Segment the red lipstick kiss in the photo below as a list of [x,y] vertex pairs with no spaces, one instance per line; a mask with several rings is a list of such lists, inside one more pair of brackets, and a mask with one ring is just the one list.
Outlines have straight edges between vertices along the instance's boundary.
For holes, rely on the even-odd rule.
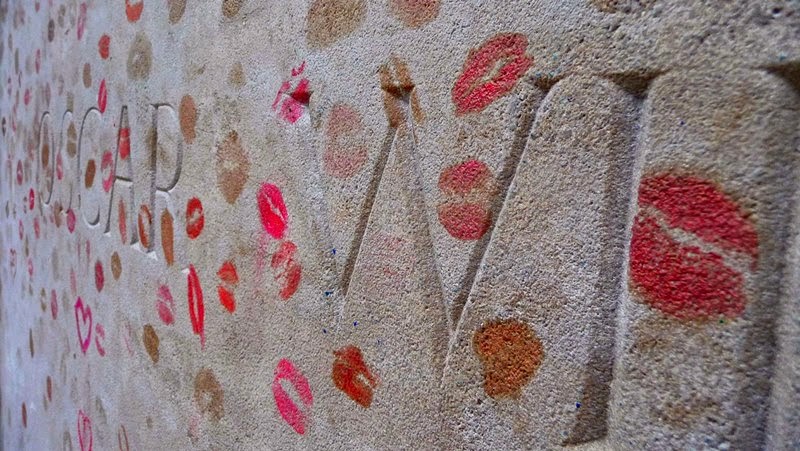
[[119,135],[119,139],[118,143],[119,155],[122,160],[127,159],[130,153],[130,130],[128,127],[120,128]]
[[281,380],[286,380],[293,386],[297,393],[302,404],[307,408],[311,407],[313,403],[313,398],[310,386],[306,377],[299,372],[291,361],[287,359],[282,359],[279,363],[275,370],[275,374],[272,385],[272,392],[279,412],[285,421],[299,434],[304,434],[306,429],[307,421],[307,415],[295,404],[281,385]]
[[[91,337],[93,324],[91,308],[83,303],[82,299],[79,296],[74,306],[77,331],[80,346],[83,354],[85,355],[91,343]],[[84,324],[84,329],[88,331],[85,337],[85,339],[81,330]]]
[[114,162],[113,155],[110,151],[106,151],[102,156],[101,165],[101,173],[105,174],[102,180],[102,185],[104,192],[108,193],[110,190],[113,183],[114,177],[114,167],[113,169]]
[[511,91],[518,81],[533,64],[533,59],[525,54],[528,44],[526,36],[516,33],[503,33],[495,36],[486,42],[479,48],[470,52],[464,64],[462,74],[455,83],[452,92],[452,100],[456,107],[456,115],[481,111],[493,102]]
[[281,192],[277,186],[267,183],[263,183],[257,195],[257,199],[262,225],[267,233],[274,238],[279,239],[283,238],[287,226],[288,218],[288,213]]
[[[309,89],[309,80],[303,77],[291,93],[292,85],[290,81],[285,81],[278,90],[272,109],[277,111],[280,104],[279,116],[288,122],[293,124],[301,117],[310,101],[311,92]],[[302,74],[305,68],[305,61],[298,67],[292,69],[292,77],[296,77]]]
[[204,216],[202,202],[196,197],[190,199],[187,204],[186,217],[186,232],[190,239],[196,239],[201,233],[204,227]]
[[189,264],[189,273],[187,278],[188,284],[188,301],[190,317],[194,333],[200,336],[201,342],[201,348],[204,347],[205,338],[204,333],[204,305],[202,289],[199,278],[193,265]]
[[[630,255],[630,275],[632,283],[642,296],[646,304],[676,318],[689,320],[706,319],[717,316],[736,317],[743,313],[747,301],[744,289],[744,278],[740,271],[729,266],[722,254],[729,253],[748,260],[755,266],[758,258],[758,235],[747,214],[734,201],[711,182],[697,178],[663,174],[646,178],[642,181],[639,191],[639,212],[633,227]],[[684,243],[672,230],[690,234],[711,247],[717,247],[718,252],[703,250],[696,246]]]
[[99,54],[102,59],[108,59],[109,55],[110,38],[107,34],[103,34],[98,42],[98,48]]
[[173,297],[167,285],[162,285],[158,288],[157,297],[157,309],[159,316],[164,324],[169,325],[174,324],[174,312],[175,306]]
[[336,359],[333,364],[332,373],[332,377],[335,385],[349,397],[364,408],[369,408],[373,398],[373,390],[377,385],[377,378],[372,374],[364,361],[361,351],[358,347],[350,345],[334,352]]
[[98,94],[98,109],[100,113],[104,113],[107,105],[107,92],[105,78],[100,83]]
[[271,268],[274,269],[282,268],[284,270],[275,274],[275,280],[283,279],[283,286],[279,292],[279,296],[284,300],[288,300],[296,291],[301,280],[302,272],[302,267],[295,259],[295,255],[298,247],[291,241],[282,242],[278,250],[273,256],[271,262]]
[[95,281],[97,292],[101,292],[104,286],[104,273],[102,263],[98,260],[95,264]]
[[139,20],[143,11],[144,4],[143,0],[137,3],[132,5],[130,0],[125,0],[125,4],[126,14],[127,20],[132,23]]
[[220,268],[217,274],[221,281],[217,288],[220,302],[222,306],[232,314],[235,310],[235,299],[232,292],[233,286],[237,285],[239,280],[236,268],[231,261],[226,261]]
[[152,217],[149,209],[146,205],[142,205],[139,212],[138,219],[138,226],[139,238],[144,248],[150,250],[150,238],[149,233],[151,229],[152,221]]

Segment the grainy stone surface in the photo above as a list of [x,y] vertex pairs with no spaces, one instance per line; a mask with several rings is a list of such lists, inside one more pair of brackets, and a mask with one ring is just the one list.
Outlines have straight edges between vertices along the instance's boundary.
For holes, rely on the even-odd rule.
[[800,4],[790,0],[566,0],[562,1],[314,0],[279,2],[260,0],[159,1],[0,0],[0,447],[4,449],[795,449],[800,448],[800,220]]

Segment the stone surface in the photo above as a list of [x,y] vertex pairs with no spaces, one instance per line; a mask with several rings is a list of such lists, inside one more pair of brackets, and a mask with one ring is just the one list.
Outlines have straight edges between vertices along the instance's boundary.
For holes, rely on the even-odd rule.
[[568,0],[531,2],[410,0],[202,1],[7,0],[0,3],[0,445],[4,449],[777,449],[800,448],[800,310],[800,179],[800,5],[793,1]]

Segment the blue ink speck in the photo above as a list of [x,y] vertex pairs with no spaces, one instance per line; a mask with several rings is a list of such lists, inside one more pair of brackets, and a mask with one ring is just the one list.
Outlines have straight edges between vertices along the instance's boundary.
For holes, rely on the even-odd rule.
[[580,402],[576,402],[576,408],[580,409],[579,408],[581,407],[581,403]]
[[358,321],[354,321],[353,325],[354,325],[355,328],[358,324]]
[[327,334],[327,330],[325,329],[323,329],[323,333],[326,334]]
[[686,124],[687,123],[683,120],[680,120],[680,124],[681,126],[685,126]]
[[333,294],[333,291],[326,291],[325,290],[324,295],[327,297]]
[[335,248],[333,248],[331,252],[332,252],[333,255],[336,255],[336,251],[337,252]]

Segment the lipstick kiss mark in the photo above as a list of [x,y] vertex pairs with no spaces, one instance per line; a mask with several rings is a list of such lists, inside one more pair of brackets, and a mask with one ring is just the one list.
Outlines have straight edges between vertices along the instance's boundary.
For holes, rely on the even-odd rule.
[[311,407],[313,403],[313,398],[310,386],[306,377],[299,372],[291,361],[287,359],[282,359],[276,367],[272,384],[272,392],[279,412],[285,421],[299,434],[304,434],[307,426],[307,415],[295,404],[281,385],[281,380],[287,380],[295,389],[303,405],[307,408]]
[[81,451],[91,451],[93,444],[93,438],[91,420],[82,410],[78,410],[77,430],[78,440]]
[[100,113],[104,113],[107,105],[107,91],[105,79],[101,80],[98,92],[98,109]]
[[343,179],[350,178],[360,171],[366,162],[368,154],[368,150],[363,136],[365,131],[360,114],[351,106],[344,104],[335,104],[331,110],[325,132],[327,140],[323,157],[323,165],[326,173],[334,177]]
[[98,42],[98,50],[99,54],[102,59],[108,59],[109,55],[110,38],[107,34],[103,34]]
[[220,268],[217,274],[221,281],[217,288],[220,302],[222,306],[232,313],[235,311],[235,299],[232,291],[234,286],[238,284],[239,280],[237,271],[235,265],[230,261],[226,261]]
[[288,300],[296,291],[301,280],[302,272],[302,268],[295,258],[297,247],[292,241],[285,241],[280,244],[279,250],[273,256],[271,262],[271,268],[275,270],[280,269],[284,271],[276,272],[275,277],[276,281],[283,279],[283,285],[278,295],[284,300]]
[[202,203],[198,198],[194,197],[187,202],[186,219],[186,233],[190,239],[196,239],[201,233],[204,227],[204,216]]
[[164,285],[160,285],[157,291],[157,301],[156,305],[159,316],[164,324],[169,325],[174,324],[174,315],[175,303],[168,286]]
[[55,289],[51,290],[51,297],[50,301],[51,313],[53,320],[57,319],[58,310],[57,295]]
[[168,209],[165,209],[161,216],[161,238],[162,248],[167,266],[171,266],[174,262],[174,243],[173,222],[173,218]]
[[188,285],[188,301],[190,317],[194,333],[200,336],[201,342],[201,348],[203,348],[205,340],[204,329],[204,305],[202,289],[197,273],[193,265],[189,265],[189,272],[187,277]]
[[481,111],[496,100],[510,92],[518,81],[533,64],[533,59],[525,54],[528,44],[526,36],[516,33],[503,33],[495,36],[484,43],[480,48],[470,51],[463,67],[462,74],[455,83],[452,92],[452,100],[456,107],[456,115]]
[[81,40],[85,30],[86,25],[87,7],[86,3],[81,3],[79,7],[79,14],[77,20],[77,24],[76,28],[77,34],[77,39]]
[[121,198],[118,204],[118,224],[121,240],[123,244],[127,244],[127,219],[126,208],[123,200]]
[[[76,327],[80,346],[83,354],[85,355],[91,343],[91,339],[93,323],[91,308],[83,303],[82,299],[79,296],[74,306],[75,311]],[[84,339],[81,329],[82,323],[88,332]]]
[[32,211],[34,209],[35,203],[35,193],[32,187],[29,191],[28,201],[29,203],[29,209]]
[[257,195],[257,201],[261,219],[262,225],[267,233],[274,238],[279,239],[283,238],[287,226],[288,218],[288,212],[280,190],[277,186],[267,183],[263,183]]
[[147,205],[142,205],[139,212],[138,217],[138,226],[139,238],[141,242],[143,247],[148,250],[150,249],[150,233],[152,222],[152,217],[149,209]]
[[127,20],[132,23],[139,20],[143,11],[144,3],[142,0],[137,3],[133,4],[132,5],[130,0],[125,0],[125,7]]
[[95,326],[95,342],[97,350],[101,357],[105,355],[105,350],[101,344],[101,339],[104,340],[105,338],[105,332],[103,327],[100,323]]
[[373,389],[377,387],[377,378],[372,374],[364,361],[361,351],[358,347],[350,345],[334,352],[336,359],[333,364],[332,373],[332,378],[336,386],[355,402],[365,408],[369,408],[373,398]]
[[439,221],[451,236],[463,240],[476,240],[482,237],[491,226],[492,216],[490,207],[493,193],[492,175],[486,164],[475,159],[451,166],[441,172],[438,184],[439,188],[446,197],[445,201],[439,204],[437,208]]
[[118,143],[119,155],[122,160],[127,159],[130,154],[130,130],[127,126],[119,130],[119,136]]
[[108,193],[110,190],[113,183],[114,177],[114,163],[113,154],[109,151],[105,151],[102,157],[101,164],[101,173],[105,175],[102,180],[102,185],[104,192]]
[[[747,304],[742,271],[729,265],[737,259],[751,263],[749,267],[754,268],[758,260],[758,238],[756,230],[745,211],[711,182],[697,178],[662,174],[645,178],[641,183],[639,191],[639,210],[632,232],[630,256],[630,275],[632,283],[640,292],[645,303],[654,308],[679,319],[700,320],[718,316],[736,317],[742,314]],[[696,238],[698,245],[687,243],[687,236]],[[701,249],[700,245],[712,248],[708,250]]]
[[104,273],[102,263],[98,260],[95,264],[95,283],[97,291],[101,292],[104,286]]

